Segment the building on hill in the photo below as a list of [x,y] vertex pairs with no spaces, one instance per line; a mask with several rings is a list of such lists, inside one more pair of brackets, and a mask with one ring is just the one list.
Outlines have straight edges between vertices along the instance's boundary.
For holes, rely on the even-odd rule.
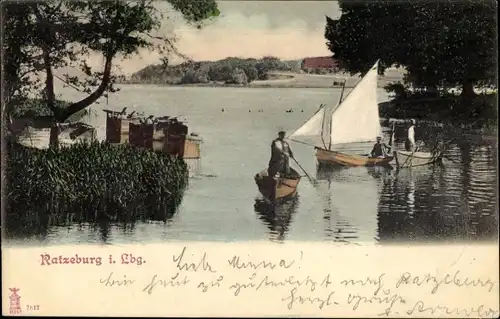
[[319,69],[326,69],[334,72],[338,71],[338,61],[335,59],[331,57],[327,56],[323,57],[310,57],[304,58],[303,62],[302,63],[302,69],[306,70]]

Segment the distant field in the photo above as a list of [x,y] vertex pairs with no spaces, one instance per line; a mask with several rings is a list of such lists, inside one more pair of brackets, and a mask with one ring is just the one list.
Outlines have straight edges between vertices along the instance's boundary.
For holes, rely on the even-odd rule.
[[[359,76],[350,76],[344,73],[321,75],[314,74],[283,72],[272,72],[269,74],[277,79],[255,81],[249,84],[249,86],[256,87],[296,87],[319,88],[328,88],[333,86],[333,82],[342,82],[346,79],[346,87],[353,87],[359,82],[360,78]],[[401,72],[391,70],[384,76],[379,77],[379,87],[383,87],[389,83],[393,82],[402,81],[403,77]]]

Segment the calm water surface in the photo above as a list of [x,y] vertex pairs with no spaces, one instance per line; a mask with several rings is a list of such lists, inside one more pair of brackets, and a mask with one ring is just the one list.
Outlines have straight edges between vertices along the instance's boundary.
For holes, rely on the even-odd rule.
[[[301,165],[320,182],[315,187],[305,178],[300,182],[297,199],[284,205],[272,213],[258,201],[260,197],[253,179],[254,174],[266,167],[269,157],[270,143],[280,129],[292,130],[300,125],[323,103],[336,104],[341,91],[333,89],[179,88],[152,86],[122,86],[122,91],[93,108],[100,113],[100,117],[89,119],[90,123],[99,127],[99,135],[103,137],[105,120],[99,109],[106,108],[121,110],[124,106],[153,115],[179,115],[187,119],[190,131],[199,133],[203,140],[201,162],[190,163],[196,167],[178,213],[166,222],[138,222],[132,225],[102,223],[98,225],[49,225],[41,236],[20,235],[14,243],[61,244],[96,243],[119,244],[136,242],[189,241],[237,241],[269,239],[275,241],[295,240],[348,242],[353,243],[426,242],[468,240],[492,240],[497,238],[498,223],[496,142],[465,142],[450,144],[442,166],[422,167],[398,172],[380,168],[357,168],[317,171],[313,149],[307,146],[293,143],[292,147]],[[62,98],[76,100],[79,93],[63,90]],[[389,99],[383,90],[379,90],[379,101]]]

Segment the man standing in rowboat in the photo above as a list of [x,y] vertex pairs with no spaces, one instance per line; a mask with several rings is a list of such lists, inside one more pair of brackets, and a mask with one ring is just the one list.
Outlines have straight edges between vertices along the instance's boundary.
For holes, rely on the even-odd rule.
[[278,138],[272,141],[271,148],[271,157],[268,168],[268,173],[270,177],[275,177],[278,173],[283,176],[288,176],[290,171],[289,162],[289,158],[293,158],[293,153],[288,142],[285,141],[285,131],[280,131],[278,134]]
[[406,151],[415,151],[415,144],[416,146],[415,139],[415,127],[416,121],[413,119],[411,119],[410,123],[411,123],[409,128],[408,129],[408,134],[406,142],[405,140],[405,145]]

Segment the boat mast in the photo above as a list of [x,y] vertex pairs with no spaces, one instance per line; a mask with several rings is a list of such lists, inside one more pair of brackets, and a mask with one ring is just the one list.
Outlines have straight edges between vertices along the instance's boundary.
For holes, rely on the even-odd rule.
[[[324,129],[326,114],[326,112],[323,112],[322,126],[321,131],[321,138],[323,145],[325,148],[326,150],[326,143],[324,137]],[[320,110],[322,107],[326,107],[325,105],[321,104],[320,106]]]
[[[342,102],[343,96],[346,83],[346,80],[344,80],[342,87],[342,89],[338,104],[337,103],[337,108]],[[329,141],[328,150],[331,150],[331,140],[332,124],[332,120],[330,115],[329,122],[329,126],[330,136]],[[331,113],[333,114],[333,113],[335,110]]]

